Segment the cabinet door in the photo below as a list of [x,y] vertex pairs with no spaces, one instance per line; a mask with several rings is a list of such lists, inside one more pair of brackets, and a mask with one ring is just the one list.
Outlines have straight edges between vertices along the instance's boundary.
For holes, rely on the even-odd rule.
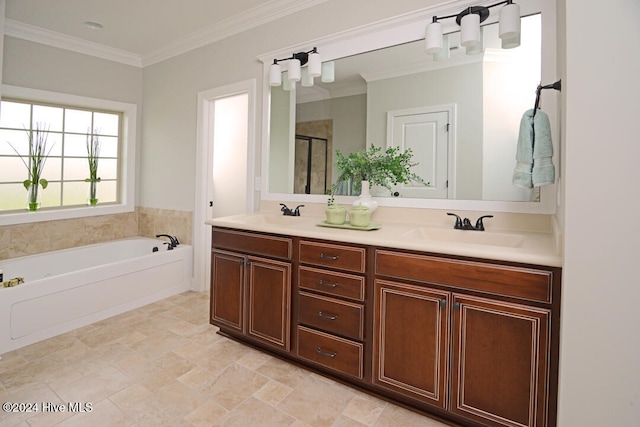
[[241,255],[223,251],[212,251],[211,274],[211,318],[212,324],[241,333],[244,331],[244,294],[245,266],[245,257]]
[[448,381],[447,370],[450,308],[449,303],[450,293],[424,287],[380,280],[376,280],[374,285],[375,299],[373,370],[373,382],[378,385],[404,395],[442,407],[446,405],[446,385]]
[[547,426],[547,413],[550,312],[548,310],[454,294],[453,305],[453,338],[452,393],[451,411],[487,425],[504,426]]
[[280,348],[289,351],[290,347],[290,318],[291,264],[282,262],[253,257],[248,257],[248,301],[248,322],[247,335],[266,343]]

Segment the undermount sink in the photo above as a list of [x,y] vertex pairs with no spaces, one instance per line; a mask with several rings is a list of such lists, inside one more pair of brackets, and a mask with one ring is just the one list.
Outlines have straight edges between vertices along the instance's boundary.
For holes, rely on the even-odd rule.
[[525,236],[518,234],[497,233],[484,231],[428,228],[418,228],[407,232],[404,236],[405,238],[414,239],[429,240],[445,242],[484,245],[506,247],[521,247],[524,242]]

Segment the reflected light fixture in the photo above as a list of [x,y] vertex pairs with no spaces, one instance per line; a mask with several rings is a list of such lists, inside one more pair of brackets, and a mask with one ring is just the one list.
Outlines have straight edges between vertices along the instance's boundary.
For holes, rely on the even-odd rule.
[[312,86],[315,77],[320,77],[322,74],[323,66],[320,55],[315,47],[307,52],[302,52],[294,53],[291,57],[280,59],[275,59],[270,67],[269,80],[271,86],[279,86],[282,82],[282,70],[280,62],[289,61],[287,82],[292,83],[291,87],[295,87],[295,82],[302,81],[302,86]]
[[499,34],[502,41],[503,48],[511,48],[519,46],[520,42],[520,7],[511,0],[506,0],[487,6],[471,6],[465,9],[456,15],[440,16],[434,16],[431,23],[427,25],[425,35],[426,51],[431,54],[436,55],[443,49],[443,34],[442,25],[439,21],[444,19],[455,18],[457,24],[461,27],[460,44],[467,48],[468,53],[482,51],[481,47],[476,45],[481,44],[481,39],[480,24],[488,18],[490,13],[489,9],[497,6],[506,5],[500,9],[499,22]]

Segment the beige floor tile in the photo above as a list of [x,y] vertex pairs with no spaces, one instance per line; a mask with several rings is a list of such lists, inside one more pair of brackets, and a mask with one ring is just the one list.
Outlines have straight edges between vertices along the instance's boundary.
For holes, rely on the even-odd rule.
[[48,402],[66,405],[70,402],[91,402],[94,406],[90,413],[75,413],[0,414],[0,427],[73,426],[189,427],[211,426],[372,427],[401,426],[443,427],[443,424],[370,396],[217,334],[218,328],[208,324],[209,293],[187,292],[3,355],[0,361],[0,400],[17,402]]

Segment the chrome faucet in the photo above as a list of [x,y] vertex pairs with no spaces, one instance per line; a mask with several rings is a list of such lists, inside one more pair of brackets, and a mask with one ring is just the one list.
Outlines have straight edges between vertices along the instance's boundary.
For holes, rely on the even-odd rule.
[[178,241],[177,237],[166,234],[158,234],[154,237],[158,238],[161,237],[166,237],[171,241],[167,243],[164,244],[168,244],[168,250],[172,250],[173,249],[180,244],[179,239]]
[[284,216],[300,216],[300,212],[299,208],[305,206],[303,205],[299,205],[293,210],[292,210],[286,206],[287,205],[281,203],[280,205],[282,206],[281,211],[282,211]]
[[492,218],[494,215],[485,215],[478,218],[476,222],[475,226],[471,224],[471,221],[467,218],[462,219],[461,217],[456,214],[452,213],[447,213],[447,215],[454,216],[456,217],[456,221],[453,229],[467,230],[478,231],[483,231],[485,230],[483,222],[483,218]]

